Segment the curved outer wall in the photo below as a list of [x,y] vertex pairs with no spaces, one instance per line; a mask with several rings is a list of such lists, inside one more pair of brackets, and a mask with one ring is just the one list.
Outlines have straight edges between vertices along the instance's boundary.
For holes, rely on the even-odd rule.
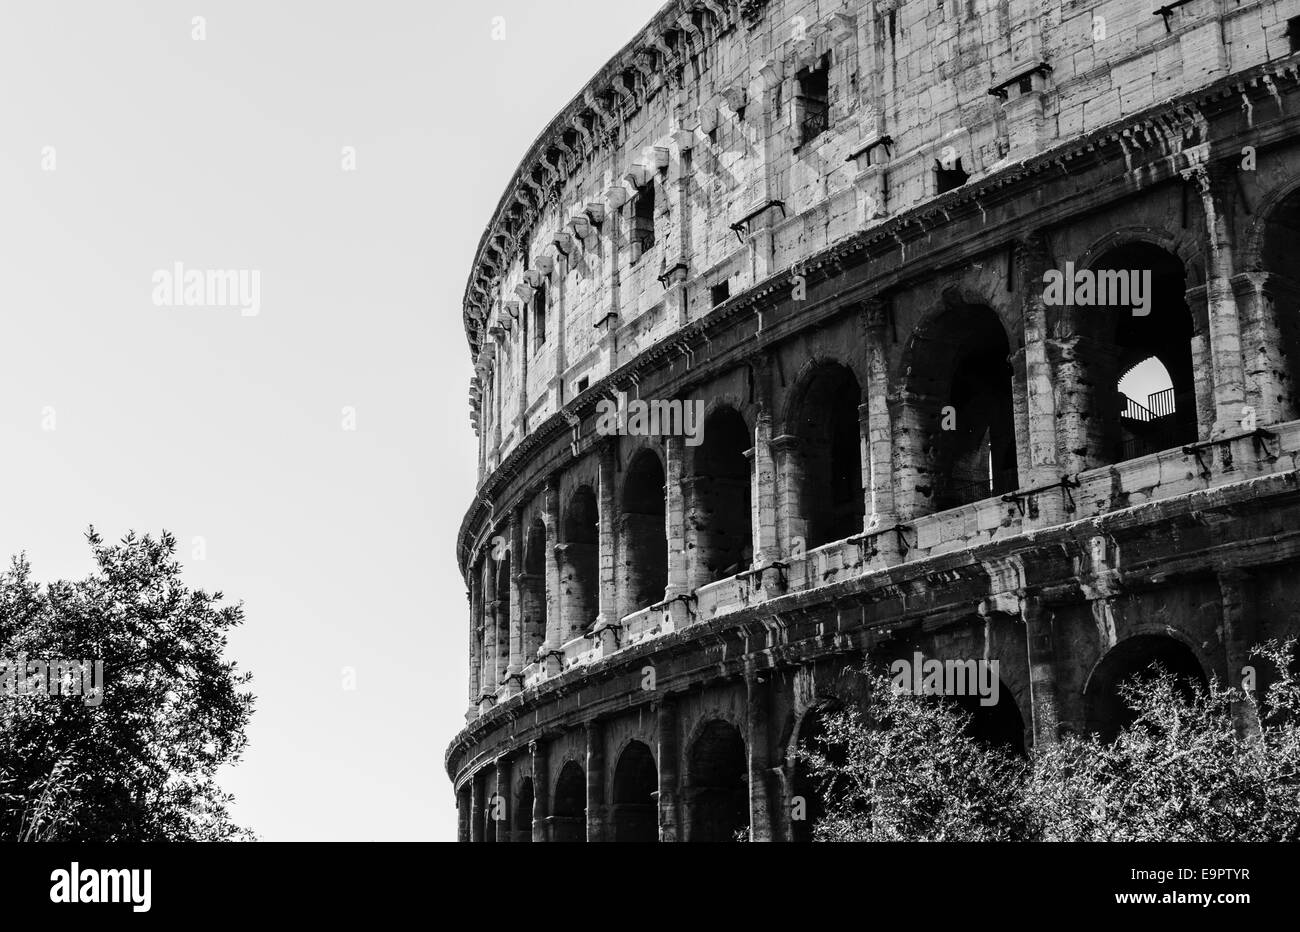
[[[859,701],[850,667],[870,659],[997,660],[1003,701],[981,720],[991,736],[1024,747],[1073,731],[1117,728],[1114,683],[1153,658],[1202,677],[1235,678],[1253,643],[1298,629],[1296,452],[1300,447],[1300,285],[1290,267],[1300,218],[1297,167],[1300,2],[1195,0],[1161,15],[1126,0],[848,0],[844,3],[682,0],[667,5],[550,124],[522,161],[484,233],[465,293],[464,325],[475,372],[469,391],[481,473],[456,545],[469,596],[467,724],[446,753],[466,841],[806,838],[795,803],[807,792],[793,753],[826,707]],[[1054,299],[1044,279],[1078,270],[1135,289],[1109,306]],[[661,432],[600,418],[613,400],[629,415],[639,401],[671,401],[700,418]],[[1120,395],[1121,376],[1145,359],[1159,360],[1173,387],[1143,399]]]

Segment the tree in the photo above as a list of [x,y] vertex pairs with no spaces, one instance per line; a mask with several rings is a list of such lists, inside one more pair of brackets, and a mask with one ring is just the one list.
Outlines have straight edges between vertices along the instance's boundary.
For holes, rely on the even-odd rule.
[[818,747],[800,750],[826,802],[825,814],[814,827],[815,841],[934,841],[1021,840],[1027,836],[1028,822],[1019,798],[1026,763],[1010,751],[981,743],[967,734],[969,715],[952,704],[895,690],[886,673],[866,668],[866,709],[848,708],[827,714]]
[[222,657],[229,630],[242,622],[242,607],[222,604],[223,594],[189,590],[182,582],[174,537],[165,531],[158,539],[129,533],[118,545],[107,545],[92,527],[87,535],[97,567],[85,580],[55,582],[43,587],[32,580],[30,564],[20,555],[0,577],[0,661],[102,661],[102,693],[94,696],[21,694],[0,687],[0,838],[27,840],[177,841],[251,839],[251,833],[233,824],[227,808],[233,798],[220,790],[214,777],[219,766],[238,761],[246,744],[245,728],[254,708],[250,675]]
[[[1136,717],[1109,745],[1092,736],[1068,736],[1038,752],[1023,793],[1038,836],[1046,840],[1101,841],[1300,841],[1300,687],[1289,667],[1296,648],[1292,640],[1283,645],[1271,641],[1253,652],[1276,668],[1278,676],[1262,700],[1211,681],[1208,691],[1187,692],[1172,675],[1162,671],[1146,682],[1136,681],[1121,686],[1121,696]],[[1253,708],[1260,727],[1239,735],[1233,715],[1234,702]]]
[[[1297,644],[1273,641],[1252,652],[1275,668],[1277,675],[1263,698],[1212,682],[1208,691],[1192,688],[1157,666],[1154,676],[1122,684],[1121,697],[1135,717],[1109,744],[1093,736],[1064,735],[1058,743],[1035,748],[1028,761],[968,736],[969,715],[951,703],[895,691],[884,673],[866,669],[868,701],[863,710],[852,709],[828,715],[820,748],[800,750],[826,798],[826,815],[814,828],[814,840],[1241,841],[1300,841],[1300,684],[1292,671]],[[1251,725],[1242,732],[1243,708]]]

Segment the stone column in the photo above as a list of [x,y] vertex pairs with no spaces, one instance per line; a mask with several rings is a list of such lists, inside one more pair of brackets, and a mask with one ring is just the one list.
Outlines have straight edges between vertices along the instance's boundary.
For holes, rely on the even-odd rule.
[[[895,525],[898,519],[894,496],[893,443],[893,429],[888,394],[888,365],[886,350],[888,310],[884,300],[877,298],[868,301],[864,307],[863,319],[866,326],[867,362],[867,451],[868,477],[865,507],[867,530],[874,531],[885,529]],[[897,562],[899,549],[896,535],[886,534],[879,537],[875,545],[887,562]]]
[[1035,745],[1051,745],[1058,740],[1059,715],[1058,711],[1052,617],[1037,596],[1021,596],[1021,613],[1025,626],[1029,672],[1033,736]]
[[[517,393],[518,401],[517,419],[518,423],[516,433],[517,443],[527,435],[528,382],[529,356],[531,351],[529,336],[532,314],[532,301],[522,303],[518,325],[519,362],[518,369],[519,384]],[[523,263],[527,264],[528,258],[524,257]]]
[[1225,213],[1220,208],[1220,202],[1226,203],[1226,185],[1232,182],[1218,169],[1200,163],[1182,172],[1184,179],[1193,183],[1200,195],[1205,219],[1206,275],[1210,348],[1213,366],[1215,418],[1210,437],[1217,437],[1238,432],[1246,401],[1244,369],[1242,361],[1240,317],[1231,282],[1234,275],[1230,234]]
[[1028,370],[1025,347],[1021,346],[1011,352],[1008,358],[1012,370],[1011,383],[1011,396],[1012,400],[1017,472],[1017,487],[1022,488],[1031,485],[1030,474],[1031,455],[1029,441],[1029,411]]
[[1033,232],[1022,237],[1016,248],[1024,338],[1028,444],[1029,460],[1024,466],[1029,483],[1042,484],[1060,478],[1055,424],[1057,412],[1053,387],[1054,374],[1048,358],[1047,311],[1044,300],[1044,275],[1051,264],[1045,240],[1041,233]]
[[758,410],[755,423],[754,444],[750,459],[752,488],[751,497],[754,564],[764,566],[779,560],[780,555],[777,531],[777,509],[776,468],[771,447],[772,437],[771,356],[760,354],[750,358],[749,363],[753,374],[754,394]]
[[466,843],[470,841],[470,832],[472,805],[471,794],[464,788],[456,792],[457,820],[457,843]]
[[597,503],[598,509],[598,547],[599,609],[594,631],[604,645],[608,642],[612,650],[617,644],[617,635],[620,625],[616,563],[615,500],[614,496],[616,452],[613,441],[606,441],[599,450]]
[[494,835],[497,842],[511,842],[511,830],[510,763],[504,756],[497,759],[495,769],[495,785],[494,796],[489,807],[493,819]]
[[587,827],[586,838],[587,842],[599,842],[605,840],[605,805],[603,729],[597,720],[590,720],[585,725],[586,743],[586,779],[587,783],[586,810]]
[[523,653],[523,561],[524,553],[522,533],[522,518],[521,509],[517,508],[511,511],[509,520],[510,572],[509,582],[510,586],[508,665],[505,674],[505,697],[509,698],[520,692],[522,687]]
[[679,265],[668,273],[667,286],[663,296],[665,311],[670,318],[675,320],[678,328],[683,327],[689,322],[689,299],[687,281],[688,268],[684,265]]
[[782,552],[792,560],[802,559],[807,547],[807,528],[802,505],[802,489],[804,473],[800,439],[796,436],[787,434],[773,438],[770,445],[774,458],[776,474],[777,526],[779,545]]
[[701,514],[707,491],[711,488],[712,478],[707,476],[689,475],[681,479],[684,519],[682,523],[683,544],[686,557],[687,591],[691,591],[713,581],[705,557],[711,552],[712,538],[709,523],[703,519]]
[[909,391],[898,391],[891,411],[894,436],[893,450],[897,464],[895,475],[895,504],[898,521],[907,522],[930,513],[931,505],[922,491],[922,487],[932,487],[933,481],[928,460],[924,451],[928,443],[929,426],[923,411],[934,410],[935,402],[930,397]]
[[469,611],[469,661],[467,722],[477,718],[481,689],[483,655],[482,646],[483,629],[482,622],[482,577],[476,563],[471,563],[470,570]]
[[666,695],[659,703],[656,713],[658,776],[658,810],[659,842],[675,842],[680,839],[679,830],[680,821],[678,812],[679,798],[677,719],[675,701]]
[[768,699],[766,685],[755,675],[751,673],[746,676],[747,714],[747,759],[749,803],[750,841],[765,842],[773,840],[773,823],[770,805],[770,764],[767,729],[768,713]]
[[[617,369],[618,348],[617,340],[620,312],[620,246],[623,236],[623,220],[620,200],[618,204],[611,203],[611,208],[605,220],[607,235],[601,237],[600,265],[608,282],[603,314],[600,310],[592,312],[600,335],[597,339],[602,375],[610,373]],[[620,186],[613,186],[622,191]]]
[[551,409],[557,412],[566,402],[566,389],[564,378],[567,367],[566,332],[566,287],[569,262],[562,254],[556,257],[555,287],[550,291],[555,297],[553,308],[556,321],[556,340],[553,352],[553,367],[550,381]]
[[1109,383],[1114,374],[1116,348],[1112,342],[1103,343],[1087,334],[1096,328],[1095,317],[1084,317],[1090,308],[1059,307],[1052,310],[1053,332],[1057,335],[1048,339],[1049,362],[1054,372],[1054,390],[1057,401],[1058,466],[1063,474],[1074,474],[1110,463],[1112,458],[1106,431],[1107,420],[1099,390],[1099,385]]
[[559,541],[559,476],[553,476],[548,479],[545,487],[543,503],[543,520],[545,528],[545,595],[547,608],[545,637],[540,658],[547,678],[558,675],[562,667],[562,647],[567,614],[562,591],[561,547]]
[[[1248,608],[1249,578],[1246,573],[1238,569],[1227,569],[1217,573],[1221,596],[1223,627],[1223,643],[1228,685],[1241,689],[1244,677],[1244,668],[1252,663],[1250,653],[1256,634],[1256,626],[1253,614]],[[1231,711],[1235,729],[1240,737],[1258,737],[1261,731],[1255,705],[1241,697],[1231,702]]]
[[479,710],[481,714],[489,710],[495,702],[496,690],[499,683],[498,650],[497,635],[499,628],[497,620],[499,605],[495,592],[496,582],[495,560],[485,576],[485,598],[483,619],[484,629],[483,652],[483,663],[480,683]]
[[1209,440],[1216,418],[1215,385],[1209,331],[1207,286],[1200,285],[1186,290],[1185,297],[1193,322],[1193,334],[1189,342],[1193,372],[1193,392],[1195,405],[1198,440]]
[[[684,438],[680,436],[665,437],[665,513],[667,548],[667,585],[664,595],[664,600],[673,600],[690,592],[685,535],[685,505],[683,487]],[[675,600],[669,607],[665,620],[675,629],[685,626],[688,620],[685,602]]]
[[470,777],[471,798],[470,841],[475,843],[484,842],[485,809],[483,775],[475,774]]
[[682,266],[681,272],[682,290],[680,305],[679,326],[688,323],[689,315],[685,282],[693,253],[691,238],[691,227],[693,204],[690,189],[696,178],[693,166],[693,150],[678,148],[678,158],[675,162],[676,177],[674,185],[665,185],[671,192],[670,215],[673,221],[670,226],[668,250],[667,255],[676,256],[676,263]]
[[503,381],[501,377],[501,367],[496,364],[495,360],[499,355],[499,332],[494,336],[493,349],[493,361],[489,362],[488,377],[492,387],[492,433],[491,446],[494,468],[499,464],[501,456],[501,432]]
[[[1045,239],[1040,232],[1034,231],[1024,236],[1017,244],[1016,250],[1024,340],[1025,415],[1023,428],[1028,432],[1023,445],[1029,459],[1018,463],[1020,487],[1041,487],[1060,480],[1063,472],[1058,456],[1055,374],[1049,359],[1047,312],[1044,299],[1044,275],[1051,264]],[[1040,525],[1061,523],[1066,518],[1064,497],[1059,491],[1036,494],[1034,500]]]
[[1292,371],[1296,363],[1289,358],[1288,345],[1292,343],[1283,329],[1286,324],[1294,331],[1295,324],[1291,315],[1284,312],[1298,305],[1297,286],[1290,278],[1268,272],[1246,272],[1237,275],[1232,284],[1243,312],[1242,326],[1248,402],[1256,409],[1256,424],[1262,426],[1296,419],[1298,412]]
[[531,761],[534,796],[531,826],[532,841],[537,843],[550,841],[547,835],[549,792],[547,749],[546,743],[533,739],[528,746]]

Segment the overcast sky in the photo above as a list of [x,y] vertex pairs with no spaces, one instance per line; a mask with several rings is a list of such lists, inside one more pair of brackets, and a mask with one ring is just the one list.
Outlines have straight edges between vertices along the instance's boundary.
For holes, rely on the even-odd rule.
[[[222,775],[239,819],[269,841],[454,839],[455,811],[442,755],[466,708],[467,604],[454,557],[455,534],[474,490],[474,441],[465,398],[471,367],[460,321],[460,299],[478,238],[519,159],[546,123],[658,8],[658,0],[499,0],[457,3],[380,0],[175,3],[79,0],[6,4],[0,41],[0,404],[0,554],[27,551],[38,579],[82,578],[93,566],[83,533],[92,522],[111,541],[128,531],[176,533],[188,581],[244,602],[248,621],[231,639],[229,656],[254,673],[258,702],[245,761]],[[180,263],[187,269],[238,269],[259,274],[260,308],[156,306],[153,276]],[[497,16],[505,17],[505,40],[491,38]],[[344,668],[355,669],[356,689],[344,689]],[[346,146],[355,152],[355,171],[345,171]]]

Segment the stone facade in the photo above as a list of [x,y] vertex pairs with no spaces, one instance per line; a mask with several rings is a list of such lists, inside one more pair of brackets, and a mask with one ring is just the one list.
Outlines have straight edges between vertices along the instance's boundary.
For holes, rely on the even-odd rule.
[[[447,752],[464,841],[806,839],[790,803],[813,794],[794,755],[826,708],[858,700],[853,668],[867,658],[997,659],[1005,700],[976,719],[984,735],[1024,748],[1070,731],[1113,731],[1118,680],[1155,660],[1190,676],[1236,682],[1253,643],[1299,631],[1300,276],[1290,274],[1300,222],[1300,2],[1196,0],[1161,13],[1127,0],[742,0],[678,0],[665,7],[549,125],[525,157],[482,238],[466,292],[464,321],[475,372],[469,395],[480,455],[480,487],[462,525],[457,551],[469,589],[468,723]],[[613,398],[703,402],[700,439],[601,432],[601,410]],[[1043,284],[1050,271],[1146,283],[1146,302],[1056,303]],[[1172,386],[1144,402],[1120,394],[1121,377],[1154,358]]]

